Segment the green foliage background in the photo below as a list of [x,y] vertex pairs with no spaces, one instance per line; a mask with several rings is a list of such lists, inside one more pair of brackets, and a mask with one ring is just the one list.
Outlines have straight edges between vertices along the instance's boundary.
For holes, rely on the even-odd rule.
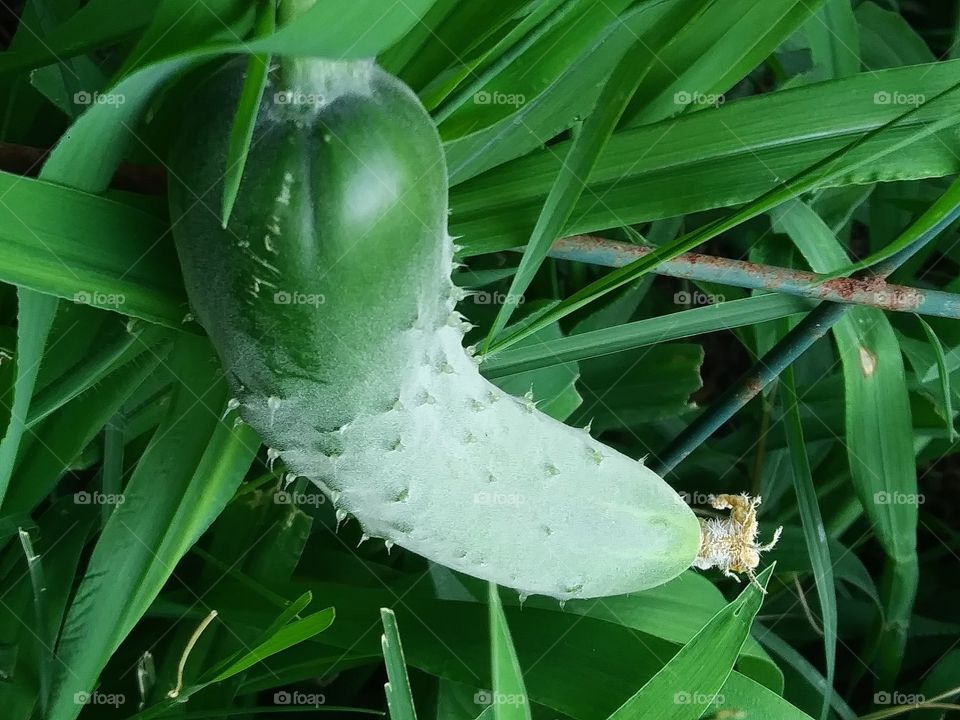
[[[385,715],[397,720],[715,718],[945,717],[960,686],[954,413],[960,357],[957,215],[960,211],[960,66],[955,3],[896,0],[504,0],[494,4],[454,0],[324,0],[275,29],[273,4],[248,0],[29,0],[3,10],[0,73],[0,702],[4,718],[173,718]],[[762,494],[761,528],[786,527],[758,586],[737,587],[718,573],[688,572],[665,586],[630,596],[567,603],[519,598],[361,537],[350,523],[340,528],[321,494],[299,481],[286,490],[252,431],[225,418],[227,389],[208,343],[189,317],[164,202],[164,160],[178,113],[204,111],[192,81],[231,54],[248,61],[250,90],[242,100],[226,175],[238,179],[265,68],[280,54],[351,58],[372,56],[416,90],[440,127],[450,172],[451,230],[462,247],[458,283],[480,291],[462,306],[486,355],[481,369],[518,396],[531,389],[541,408],[664,470],[669,481],[700,510],[711,492]],[[841,277],[863,269],[928,294],[924,314],[884,311],[879,296],[853,308],[817,302],[817,286],[740,287],[722,261],[688,280],[669,279],[666,262],[693,248],[710,255]],[[639,244],[654,251],[610,272],[596,248],[625,252]],[[230,213],[229,193],[200,199],[215,213]],[[558,253],[556,237],[590,234]]]

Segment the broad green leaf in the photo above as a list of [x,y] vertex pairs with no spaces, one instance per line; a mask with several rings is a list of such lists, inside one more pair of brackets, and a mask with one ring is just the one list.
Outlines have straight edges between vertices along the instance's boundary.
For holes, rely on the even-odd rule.
[[850,0],[826,0],[816,14],[803,26],[811,48],[812,59],[817,69],[817,74],[824,79],[849,77],[860,71],[860,55],[858,25]]
[[[842,174],[852,152],[916,115],[917,108],[898,115],[880,127],[862,134],[850,143],[802,170],[792,178],[777,185],[736,212],[684,236],[617,270],[568,297],[553,310],[499,342],[490,351],[495,352],[507,347],[544,326],[561,319],[607,293],[649,272],[653,267],[717,236],[816,187],[833,181]],[[873,155],[856,162],[855,167],[878,162],[888,155],[957,122],[957,118],[945,118],[930,125],[915,129],[904,138],[892,145],[879,150]],[[940,104],[954,96],[960,87],[960,83],[955,83],[920,107]]]
[[612,714],[607,720],[625,720],[644,718],[653,715],[671,720],[697,720],[716,702],[748,636],[754,618],[762,603],[765,588],[773,571],[771,566],[757,577],[758,587],[751,583],[742,592],[739,597],[718,613],[656,674],[634,695]]
[[503,609],[497,585],[489,582],[488,589],[488,602],[490,626],[491,664],[493,715],[494,720],[531,720],[530,704],[526,691],[521,668]]
[[584,402],[568,422],[572,425],[587,425],[597,433],[619,428],[636,428],[644,423],[679,416],[695,408],[690,397],[702,387],[700,368],[704,358],[703,347],[694,344],[660,343],[637,353],[622,352],[582,362],[580,385]]
[[832,691],[832,687],[818,670],[802,655],[776,634],[764,626],[759,622],[755,622],[756,637],[774,653],[797,670],[809,683],[818,694],[830,698],[831,708],[844,720],[856,720],[856,715],[843,699],[836,693]]
[[861,51],[864,67],[869,70],[877,70],[883,68],[923,64],[932,62],[936,59],[925,41],[909,24],[901,14],[884,9],[869,0],[857,6],[856,13],[861,41]]
[[90,692],[106,662],[141,617],[174,570],[177,562],[218,514],[242,480],[260,443],[246,426],[232,429],[218,418],[226,401],[226,390],[204,342],[182,335],[172,358],[172,370],[180,384],[165,419],[141,457],[124,493],[124,502],[113,512],[100,536],[67,617],[56,653],[61,660],[53,688],[49,720],[73,720],[83,708],[73,700],[77,692]]
[[384,687],[390,713],[391,720],[416,720],[416,714],[404,655],[395,614],[390,608],[381,608],[381,616],[384,632],[381,638],[382,649],[388,677],[388,681]]
[[[649,125],[615,132],[597,162],[585,193],[562,232],[566,236],[750,202],[822,162],[816,181],[796,190],[952,175],[959,170],[957,134],[948,128],[960,121],[960,92],[933,100],[954,86],[958,65],[938,63],[858,75],[745,99]],[[544,201],[572,143],[564,141],[514,160],[451,188],[451,234],[462,238],[463,256],[518,247],[528,239]],[[911,106],[877,103],[874,97],[881,93],[922,93],[929,103],[910,115]],[[854,144],[827,167],[824,160]],[[810,112],[811,107],[831,107],[831,113]],[[744,127],[750,127],[750,143],[744,143]]]

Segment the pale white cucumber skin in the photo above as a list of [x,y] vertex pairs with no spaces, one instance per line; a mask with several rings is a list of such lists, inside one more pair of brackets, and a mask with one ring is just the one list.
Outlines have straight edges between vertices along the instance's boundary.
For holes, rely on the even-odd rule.
[[[644,465],[538,411],[530,402],[509,396],[482,377],[475,361],[462,345],[465,325],[454,307],[463,294],[450,281],[455,246],[446,231],[446,188],[438,137],[431,175],[443,196],[441,217],[422,218],[422,237],[397,239],[417,252],[416,261],[391,265],[391,283],[371,279],[363,254],[324,256],[324,235],[308,242],[296,233],[312,223],[316,209],[293,204],[316,171],[306,158],[268,189],[275,197],[272,217],[259,218],[242,203],[247,192],[261,198],[264,179],[242,186],[231,230],[220,234],[203,212],[188,210],[178,238],[188,288],[197,314],[215,342],[233,384],[241,417],[255,428],[291,474],[309,478],[331,497],[340,517],[355,516],[367,533],[454,569],[529,594],[542,594],[560,599],[597,597],[639,591],[668,581],[690,567],[700,548],[700,527],[693,513],[669,485]],[[317,70],[299,69],[293,92],[322,94],[329,103],[375,103],[382,93],[412,104],[396,114],[414,132],[435,132],[413,93],[373,66],[347,67],[342,79],[335,64]],[[265,110],[264,123],[309,129],[328,110],[326,102],[309,107],[273,107]],[[313,329],[292,347],[270,341],[271,320],[289,312]],[[310,277],[317,277],[308,289],[326,294],[326,302],[314,309],[274,304],[274,290],[303,287]],[[351,305],[347,322],[338,310],[340,288],[370,287],[369,304]],[[265,282],[242,282],[242,296],[233,301],[236,273],[248,267]],[[342,196],[350,213],[367,213],[364,199],[346,187]],[[389,157],[367,168],[380,180],[405,177],[392,171]],[[273,158],[252,151],[247,169],[269,167]],[[206,247],[195,247],[192,232],[205,236]],[[299,280],[269,268],[287,267]],[[190,208],[189,195],[175,204]],[[392,189],[403,203],[404,187]],[[373,200],[395,202],[383,194]]]
[[285,398],[244,398],[242,413],[250,423],[278,441],[279,456],[291,472],[309,478],[331,496],[340,513],[357,517],[365,534],[405,548],[453,569],[515,589],[524,595],[541,594],[562,600],[617,595],[660,585],[689,568],[700,548],[699,521],[677,493],[652,470],[591,437],[587,431],[565,425],[537,410],[530,401],[508,395],[482,377],[474,359],[462,346],[465,324],[454,308],[460,293],[450,280],[454,244],[445,236],[438,267],[419,270],[410,280],[422,284],[417,322],[385,339],[385,361],[403,370],[389,406],[358,412],[352,421],[332,432],[318,429],[304,420],[320,415],[310,383],[299,379]]

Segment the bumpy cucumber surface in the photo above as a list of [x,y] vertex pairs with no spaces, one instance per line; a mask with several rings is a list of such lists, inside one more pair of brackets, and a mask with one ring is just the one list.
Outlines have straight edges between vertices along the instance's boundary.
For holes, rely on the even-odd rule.
[[690,566],[700,548],[700,526],[690,509],[660,477],[634,460],[538,411],[529,401],[509,396],[484,379],[462,341],[467,324],[454,307],[463,294],[450,281],[454,248],[447,231],[447,180],[442,147],[430,118],[410,89],[369,62],[306,61],[291,66],[267,88],[229,227],[221,228],[218,215],[229,134],[242,77],[229,65],[204,85],[174,154],[170,202],[174,232],[192,308],[216,346],[236,395],[239,412],[292,473],[311,479],[331,497],[341,516],[355,515],[369,536],[384,539],[452,568],[514,589],[566,599],[621,594],[662,584]]

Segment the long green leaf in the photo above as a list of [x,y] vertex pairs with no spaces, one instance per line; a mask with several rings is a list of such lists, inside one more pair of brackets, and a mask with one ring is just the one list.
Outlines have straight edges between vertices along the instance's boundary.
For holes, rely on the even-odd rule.
[[390,608],[381,608],[381,618],[384,630],[381,640],[383,654],[387,670],[388,680],[384,687],[390,713],[391,720],[416,720],[416,714],[404,655],[395,614]]
[[[657,61],[645,41],[638,40],[626,51],[604,83],[595,105],[575,137],[547,197],[508,291],[508,298],[520,298],[526,291],[547,255],[552,244],[560,235],[585,189],[589,177],[598,158],[646,74]],[[518,302],[506,302],[501,305],[484,345],[484,352],[506,326]],[[663,22],[659,29],[667,38],[690,18],[684,14],[671,23]]]
[[488,583],[488,604],[490,623],[491,662],[493,717],[497,720],[531,720],[531,710],[519,662],[501,602],[497,585],[493,583]]
[[[226,228],[235,202],[254,131],[259,109],[266,84],[271,58],[270,54],[254,54],[248,58],[246,72],[231,132],[227,157],[223,191],[221,216],[222,226]],[[276,0],[261,0],[255,33],[258,38],[274,33],[276,21]]]
[[68,615],[56,653],[61,661],[54,682],[49,720],[73,720],[83,707],[75,702],[75,693],[90,692],[107,661],[146,610],[174,570],[178,561],[228,502],[249,467],[260,443],[246,426],[232,429],[218,418],[226,401],[226,389],[203,341],[182,335],[173,357],[172,370],[180,383],[167,415],[138,464],[124,492],[124,501],[111,515],[99,539]]
[[[846,155],[872,138],[914,116],[919,108],[914,108],[893,118],[882,126],[861,135],[851,143],[806,168],[793,178],[780,184],[734,213],[654,251],[650,254],[612,272],[603,278],[580,290],[561,302],[555,309],[494,345],[490,352],[496,352],[535,332],[546,325],[557,321],[607,293],[641,276],[658,264],[685,252],[815,187],[820,186],[846,171],[842,162]],[[870,156],[856,161],[856,167],[877,162],[890,153],[908,146],[920,138],[929,136],[939,130],[960,122],[959,117],[946,117],[940,121],[914,129],[910,134]],[[960,89],[960,83],[955,83],[928,101],[926,105],[942,103]]]
[[809,555],[820,604],[826,667],[826,676],[820,720],[826,720],[832,703],[833,687],[835,677],[838,615],[835,584],[829,547],[810,467],[798,403],[792,365],[781,376],[787,443],[791,460],[794,488],[799,508],[807,551]]
[[814,306],[806,299],[772,293],[683,311],[544,341],[522,347],[513,347],[484,360],[480,367],[487,377],[496,377],[609,354],[702,334],[765,322],[805,312]]
[[719,694],[734,666],[750,630],[754,618],[762,603],[764,591],[774,568],[769,567],[757,577],[759,587],[749,584],[739,596],[713,618],[655,675],[634,695],[610,716],[607,720],[631,720],[655,716],[667,720],[698,720],[712,704],[725,702]]

